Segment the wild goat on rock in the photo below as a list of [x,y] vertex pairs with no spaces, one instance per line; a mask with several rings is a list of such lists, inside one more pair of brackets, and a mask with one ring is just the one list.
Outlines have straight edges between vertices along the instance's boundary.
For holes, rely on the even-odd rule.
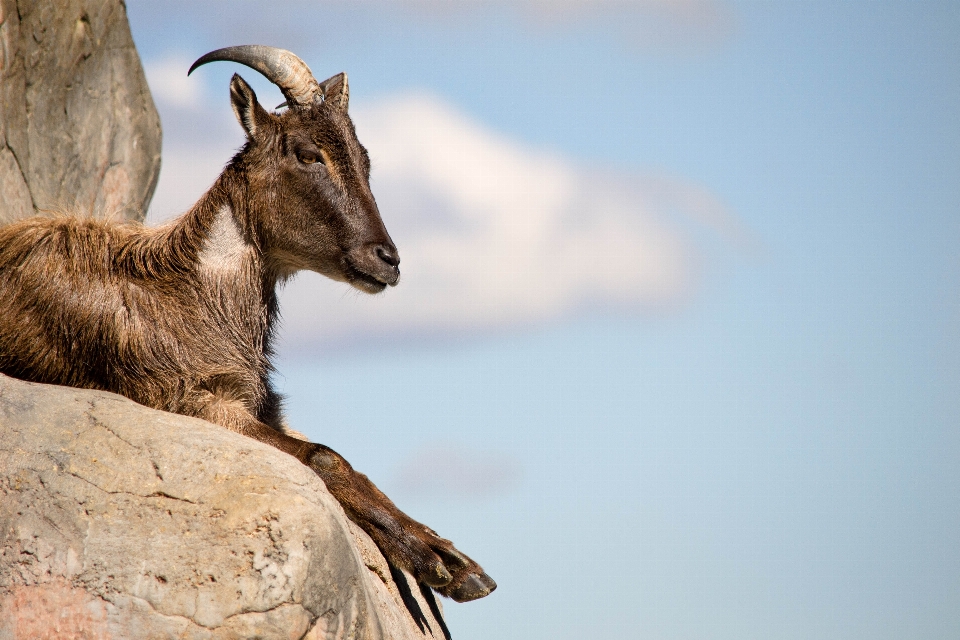
[[205,419],[274,446],[300,460],[318,474],[352,520],[372,537],[392,566],[411,571],[417,580],[460,602],[487,596],[497,585],[480,567],[427,527],[406,516],[362,474],[331,449],[290,436],[282,414],[280,398],[271,385],[271,341],[277,315],[276,284],[306,268],[373,294],[398,283],[400,257],[383,223],[369,185],[370,162],[348,114],[348,83],[344,73],[318,83],[305,63],[289,51],[250,44],[217,50],[200,57],[189,70],[212,61],[235,61],[257,70],[282,90],[288,109],[270,114],[258,102],[253,89],[237,74],[229,86],[233,109],[248,139],[212,186],[187,213],[173,223],[155,228],[67,216],[38,217],[0,228],[0,372],[25,380],[116,392],[149,407]]

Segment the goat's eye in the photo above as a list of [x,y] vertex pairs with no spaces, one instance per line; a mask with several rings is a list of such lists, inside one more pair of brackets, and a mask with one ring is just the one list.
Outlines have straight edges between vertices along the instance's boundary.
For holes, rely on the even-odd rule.
[[300,152],[298,155],[298,159],[301,163],[306,164],[313,164],[319,161],[318,155],[312,152]]

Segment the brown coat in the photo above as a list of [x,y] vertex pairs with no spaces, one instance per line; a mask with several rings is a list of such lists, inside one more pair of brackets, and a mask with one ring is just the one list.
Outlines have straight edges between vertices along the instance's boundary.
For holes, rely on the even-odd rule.
[[272,114],[261,108],[251,87],[236,74],[231,81],[231,101],[249,139],[208,192],[180,219],[159,228],[58,214],[25,220],[0,229],[0,372],[22,379],[119,393],[149,407],[202,418],[271,444],[297,457],[319,474],[350,517],[369,533],[392,565],[412,571],[418,580],[460,601],[486,596],[496,585],[480,567],[431,530],[407,517],[365,477],[329,448],[287,435],[279,397],[270,384],[273,333],[277,314],[276,285],[300,269],[310,269],[374,294],[399,281],[399,256],[381,220],[369,186],[369,161],[347,113],[347,77],[341,73],[322,84],[325,99]]

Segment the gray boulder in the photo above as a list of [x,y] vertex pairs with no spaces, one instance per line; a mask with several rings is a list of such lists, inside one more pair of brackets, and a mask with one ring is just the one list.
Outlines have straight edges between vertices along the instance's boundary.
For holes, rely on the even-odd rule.
[[449,637],[433,593],[419,588],[409,575],[391,570],[368,536],[352,524],[315,474],[282,452],[204,421],[148,409],[114,394],[22,382],[0,375],[0,640],[55,638],[125,639],[332,638],[409,639]]
[[156,186],[160,167],[161,133],[160,122],[133,42],[123,0],[0,0],[0,224],[32,215],[36,210],[66,207],[86,213],[115,214],[131,219],[142,219]]

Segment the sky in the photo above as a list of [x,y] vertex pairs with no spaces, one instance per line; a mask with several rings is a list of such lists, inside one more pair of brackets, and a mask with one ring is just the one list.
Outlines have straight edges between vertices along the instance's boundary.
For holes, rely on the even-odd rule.
[[345,455],[399,504],[480,562],[500,586],[491,596],[469,604],[444,603],[454,638],[955,638],[960,636],[960,76],[960,4],[921,2],[722,2],[718,0],[526,0],[517,2],[373,1],[354,3],[156,3],[127,0],[130,23],[164,127],[163,170],[148,220],[158,222],[189,209],[244,140],[228,104],[228,77],[239,71],[270,109],[281,95],[254,71],[224,62],[185,77],[191,61],[211,49],[241,43],[271,44],[295,51],[322,79],[344,70],[350,75],[352,116],[373,163],[372,188],[402,258],[402,284],[379,296],[365,296],[309,273],[283,290],[279,374],[291,425]]

